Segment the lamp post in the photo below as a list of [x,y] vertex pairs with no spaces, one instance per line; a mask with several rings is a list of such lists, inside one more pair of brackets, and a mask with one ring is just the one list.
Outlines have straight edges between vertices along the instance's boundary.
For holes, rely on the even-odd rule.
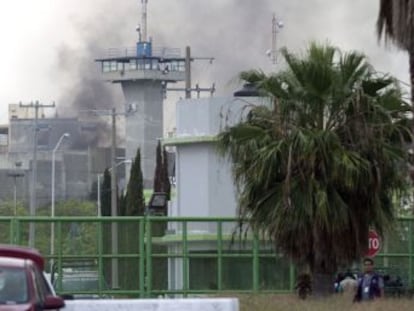
[[[114,196],[117,201],[117,193],[113,191],[114,188],[117,189],[116,180],[114,181],[113,175],[116,175],[116,171],[114,169],[123,164],[128,164],[132,163],[132,159],[125,159],[115,164],[110,168],[108,170],[109,172],[112,171],[111,182],[111,216],[115,217],[117,216],[116,209],[114,214],[113,204]],[[118,252],[118,227],[115,221],[111,225],[111,250],[114,257]],[[119,287],[118,259],[119,258],[112,258],[111,262],[112,280],[112,288],[115,289]],[[98,216],[102,216],[101,205],[101,190],[100,179],[102,174],[97,174],[97,198],[98,212]],[[112,184],[115,182],[115,186]]]
[[60,146],[64,138],[69,138],[70,134],[68,133],[64,133],[59,139],[55,147],[52,152],[52,166],[51,187],[51,217],[52,219],[51,230],[50,249],[52,258],[51,259],[51,270],[53,267],[54,244],[55,226],[54,228],[55,207],[55,154],[56,152]]
[[[102,216],[101,205],[101,178],[103,175],[103,173],[98,173],[100,174],[97,174],[97,214],[98,216]],[[127,159],[117,163],[115,167],[117,167],[123,164],[131,164],[133,160]],[[112,167],[108,169],[109,172],[112,171]]]

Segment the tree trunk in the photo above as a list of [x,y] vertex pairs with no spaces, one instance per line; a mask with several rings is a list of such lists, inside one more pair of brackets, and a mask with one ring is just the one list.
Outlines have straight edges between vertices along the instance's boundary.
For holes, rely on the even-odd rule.
[[[411,127],[411,134],[414,135],[414,50],[410,50],[408,51],[409,57],[409,66],[410,76],[411,96],[411,109],[413,117]],[[412,213],[414,216],[414,202],[412,202]],[[411,142],[411,149],[414,149],[414,142]],[[414,182],[413,176],[411,173],[410,176],[414,184]],[[414,189],[412,195],[414,196]],[[411,165],[414,163],[410,163]],[[412,158],[411,161],[409,162],[412,162]]]
[[337,267],[335,259],[329,256],[328,255],[326,259],[322,254],[326,256],[326,252],[321,252],[317,250],[315,252],[313,264],[311,268],[312,272],[312,296],[315,298],[323,298],[332,295],[335,291],[334,285],[335,279],[335,274],[337,271]]
[[312,296],[315,298],[321,298],[329,296],[334,293],[334,275],[337,271],[337,264],[335,256],[332,251],[330,244],[326,240],[329,233],[315,225],[313,226],[313,250],[311,266],[312,274]]
[[328,272],[323,272],[321,271],[317,272],[315,271],[312,276],[312,296],[316,298],[323,298],[332,295],[334,292],[334,276],[332,273]]
[[[413,107],[414,99],[414,90],[413,92],[414,86],[414,50],[410,51],[409,52],[409,69],[410,73],[411,91],[411,98],[412,110],[414,113],[414,105]],[[414,120],[413,118],[413,122],[412,126],[414,130]]]

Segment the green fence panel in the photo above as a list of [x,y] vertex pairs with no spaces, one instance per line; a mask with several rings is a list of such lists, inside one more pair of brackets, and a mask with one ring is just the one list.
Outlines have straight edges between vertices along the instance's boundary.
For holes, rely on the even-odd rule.
[[[274,250],[274,246],[249,230],[239,230],[237,218],[209,218],[147,216],[137,217],[0,217],[0,238],[2,243],[29,245],[29,224],[34,223],[36,236],[34,240],[35,246],[47,259],[47,271],[54,275],[54,284],[60,294],[69,293],[121,297],[133,297],[184,296],[237,292],[242,293],[285,293],[294,291],[296,273],[294,265],[290,260]],[[404,277],[408,287],[412,288],[414,281],[414,245],[413,218],[400,218],[395,228],[384,239],[381,251],[377,256],[377,265],[385,271],[393,271]],[[115,262],[119,275],[119,286],[114,288],[113,276]],[[113,243],[114,229],[118,240],[118,251],[114,253]],[[51,241],[51,231],[54,226],[55,241]],[[88,280],[80,277],[82,273],[89,276]],[[71,283],[78,277],[77,283]]]

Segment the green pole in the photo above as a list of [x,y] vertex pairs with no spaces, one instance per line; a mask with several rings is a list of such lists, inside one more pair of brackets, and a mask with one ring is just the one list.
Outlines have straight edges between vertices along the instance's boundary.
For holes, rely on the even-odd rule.
[[290,280],[290,291],[293,292],[295,287],[295,268],[293,263],[291,259],[290,262],[289,270]]
[[97,235],[98,243],[98,265],[99,281],[99,285],[98,283],[99,289],[99,294],[101,294],[105,286],[104,285],[103,256],[103,222],[99,221],[97,225],[98,225],[98,237]]
[[146,218],[144,215],[139,221],[139,255],[140,253],[139,260],[139,282],[140,296],[141,298],[145,298],[145,273],[146,275],[145,266],[145,230]]
[[63,276],[62,259],[63,255],[62,242],[62,222],[60,221],[58,221],[57,225],[57,230],[58,230],[57,234],[58,244],[57,242],[58,254],[58,286],[59,290],[62,290],[62,280]]
[[259,289],[259,240],[257,232],[255,232],[253,236],[253,264],[252,269],[253,267],[253,274],[252,272],[253,278],[253,293],[257,293]]
[[14,217],[13,219],[10,219],[9,228],[9,242],[12,244],[18,244],[17,237],[18,230],[17,225],[17,221]]
[[414,219],[410,219],[409,222],[409,264],[409,284],[408,284],[410,288],[412,287],[413,277],[414,277],[413,272],[413,223]]
[[146,245],[146,275],[146,293],[148,298],[151,294],[152,288],[152,247],[151,242],[152,244],[151,228],[152,222],[151,224],[151,219],[152,218],[148,217],[146,223],[145,246]]
[[184,297],[187,297],[188,293],[189,286],[188,285],[188,244],[187,227],[187,221],[184,220],[183,223],[183,267],[182,265],[183,271],[183,283]]
[[222,252],[223,244],[222,225],[222,221],[218,221],[217,226],[218,224],[218,228],[217,236],[218,234],[217,245],[217,257],[218,255],[217,262],[217,288],[219,291],[223,289],[222,282],[222,269],[223,261],[222,256],[223,256]]
[[15,244],[20,245],[22,244],[21,237],[21,221],[19,219],[15,219],[13,226],[14,226],[14,240]]

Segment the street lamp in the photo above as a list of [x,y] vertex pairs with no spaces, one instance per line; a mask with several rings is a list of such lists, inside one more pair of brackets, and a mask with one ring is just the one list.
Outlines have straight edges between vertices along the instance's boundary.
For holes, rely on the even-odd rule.
[[[97,206],[98,212],[97,210],[98,217],[102,216],[101,205],[101,178],[103,175],[103,173],[99,173],[98,175],[97,173]],[[131,164],[132,162],[132,160],[128,159],[127,160],[119,161],[121,162],[117,163],[115,167],[117,167],[123,164]],[[112,171],[112,167],[108,169],[109,172]]]
[[[115,195],[113,189],[117,187],[116,182],[117,184],[116,178],[114,181],[114,176],[116,176],[116,171],[114,170],[111,177],[111,216],[116,217],[117,215],[117,208],[114,204],[117,199],[115,190]],[[119,286],[118,260],[118,258],[112,258],[111,262],[112,278],[112,288],[117,289]],[[115,221],[111,225],[111,236],[112,254],[114,255],[118,253],[118,227]],[[100,178],[101,174],[98,174],[97,196],[98,212],[98,216],[101,216],[102,212],[101,211],[101,201]],[[123,164],[128,164],[132,163],[132,159],[126,159],[114,164],[108,171],[115,169],[119,166]]]
[[[55,216],[55,154],[58,149],[60,146],[64,138],[68,138],[70,137],[70,133],[64,133],[59,139],[55,147],[52,152],[52,166],[51,187],[51,216],[52,220],[51,229],[51,235],[50,246],[51,256],[55,255],[54,254],[54,234],[55,236],[54,223],[53,219]],[[53,257],[51,260],[51,265],[53,265]]]
[[165,216],[167,213],[167,206],[168,204],[167,193],[163,192],[154,192],[151,196],[149,203],[147,207],[147,214],[150,215],[156,215]]

